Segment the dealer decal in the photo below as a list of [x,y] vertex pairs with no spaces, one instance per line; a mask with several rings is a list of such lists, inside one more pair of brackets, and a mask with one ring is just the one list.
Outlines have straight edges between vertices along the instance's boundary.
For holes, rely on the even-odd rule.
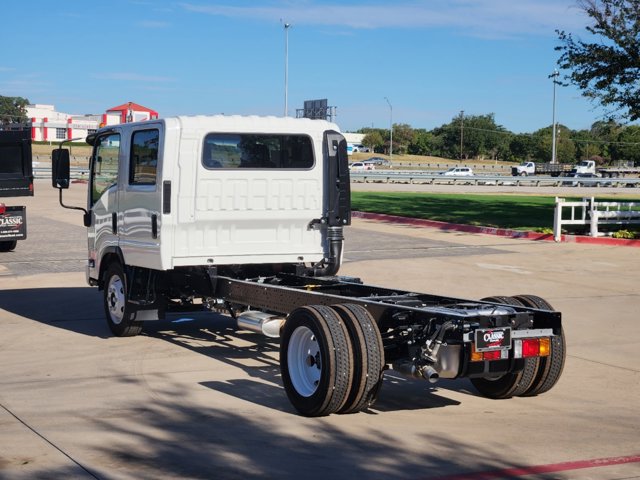
[[505,327],[506,328],[484,329],[479,329],[475,331],[475,337],[476,349],[478,352],[503,349],[507,349],[511,348],[511,328]]

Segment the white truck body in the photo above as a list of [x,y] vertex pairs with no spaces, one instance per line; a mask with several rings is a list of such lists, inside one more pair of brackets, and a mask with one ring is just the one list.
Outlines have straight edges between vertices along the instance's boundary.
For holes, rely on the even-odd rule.
[[[318,262],[327,256],[325,232],[318,228],[309,228],[312,221],[323,218],[325,206],[323,143],[327,131],[338,132],[337,126],[326,121],[268,117],[194,116],[118,125],[98,132],[93,155],[105,158],[94,162],[96,170],[104,167],[106,174],[93,173],[94,183],[89,189],[89,210],[93,216],[89,229],[89,279],[99,279],[101,261],[108,250],[119,249],[126,265],[158,270],[170,270],[178,267],[202,265],[263,264]],[[217,165],[205,150],[215,137],[227,144],[213,146],[227,156],[226,161],[238,161],[239,141],[243,132],[291,136],[301,139],[298,143],[308,145],[309,162],[301,167],[286,168],[285,164],[295,152],[277,152],[281,168],[254,167],[241,169],[238,164]],[[135,152],[146,147],[139,139],[147,141],[157,153],[155,158],[140,161]],[[95,192],[101,181],[110,183],[99,196]],[[151,175],[145,181],[144,168],[150,168]],[[113,174],[117,157],[117,178],[109,180]],[[112,166],[107,166],[110,155]],[[131,175],[139,175],[138,181]]]

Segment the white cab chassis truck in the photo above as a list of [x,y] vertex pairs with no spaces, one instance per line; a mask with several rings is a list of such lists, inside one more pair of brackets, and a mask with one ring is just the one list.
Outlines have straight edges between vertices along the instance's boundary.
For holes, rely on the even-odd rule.
[[[560,315],[545,300],[532,295],[496,296],[474,301],[365,285],[358,279],[337,276],[343,252],[343,228],[351,223],[347,143],[335,124],[317,120],[266,117],[198,116],[172,118],[104,127],[86,139],[93,147],[86,209],[83,219],[88,232],[87,281],[104,292],[104,308],[108,326],[117,337],[140,334],[143,324],[175,311],[213,310],[227,312],[241,328],[280,338],[280,365],[285,391],[293,406],[304,416],[357,412],[369,408],[375,400],[386,368],[433,382],[441,378],[468,378],[483,395],[497,399],[541,394],[552,388],[561,376],[565,357],[565,344]],[[68,151],[61,148],[53,152],[52,183],[61,191],[70,184]]]

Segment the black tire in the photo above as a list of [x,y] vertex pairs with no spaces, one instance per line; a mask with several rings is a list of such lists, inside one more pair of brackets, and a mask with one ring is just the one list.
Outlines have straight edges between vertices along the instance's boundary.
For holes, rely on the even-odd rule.
[[[552,340],[550,354],[548,357],[541,357],[538,371],[534,380],[528,390],[522,396],[532,396],[544,393],[551,389],[558,381],[562,373],[564,367],[566,356],[566,344],[565,337],[562,327],[559,335],[555,335]],[[554,308],[545,300],[540,297],[533,295],[519,295],[515,297],[526,306],[539,309],[554,311]]]
[[282,328],[280,350],[280,367],[285,390],[290,401],[296,410],[304,416],[313,417],[324,416],[339,411],[345,404],[353,380],[353,354],[347,329],[337,312],[330,307],[324,306],[306,306],[294,310],[289,316]]
[[142,331],[143,321],[134,321],[135,313],[127,299],[127,291],[126,280],[123,268],[119,262],[113,262],[107,268],[104,279],[104,304],[105,314],[109,328],[114,335],[121,337],[136,336]]
[[348,331],[353,353],[353,380],[345,403],[338,413],[355,413],[371,407],[375,402],[382,383],[385,363],[384,358],[384,350],[381,336],[375,320],[364,307],[354,304],[340,304],[332,307],[341,317]]
[[[524,367],[521,371],[509,373],[503,375],[495,378],[471,378],[472,383],[480,393],[487,397],[495,399],[505,399],[521,395],[529,389],[536,376],[538,370],[539,362],[539,358],[528,358],[523,359]],[[481,299],[485,301],[516,306],[524,306],[522,302],[513,297],[501,296],[495,296]]]
[[16,248],[17,244],[17,241],[13,240],[15,241],[4,241],[0,242],[0,252],[7,252],[12,251]]

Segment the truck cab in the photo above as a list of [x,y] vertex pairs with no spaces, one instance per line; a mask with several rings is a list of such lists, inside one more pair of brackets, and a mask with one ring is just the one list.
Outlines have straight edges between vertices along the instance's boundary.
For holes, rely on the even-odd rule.
[[596,166],[595,161],[591,160],[582,160],[575,165],[571,171],[572,174],[596,174]]
[[303,264],[324,265],[337,261],[331,245],[335,231],[350,223],[349,188],[346,143],[335,125],[323,121],[280,118],[225,116],[186,116],[111,126],[101,129],[86,140],[93,146],[87,202],[88,248],[87,280],[90,284],[101,285],[104,272],[115,258],[124,265],[152,271],[169,271],[194,267],[216,267],[236,265],[255,265],[256,269],[285,268]]

